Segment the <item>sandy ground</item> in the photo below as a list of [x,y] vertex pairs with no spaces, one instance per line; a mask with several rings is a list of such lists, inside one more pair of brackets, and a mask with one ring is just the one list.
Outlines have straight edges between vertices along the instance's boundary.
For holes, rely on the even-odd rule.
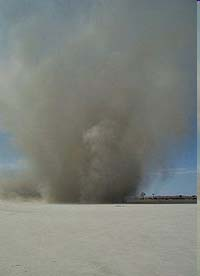
[[7,276],[29,275],[40,276],[129,276],[196,276],[196,205],[52,205],[37,203],[13,203],[0,201],[0,275]]

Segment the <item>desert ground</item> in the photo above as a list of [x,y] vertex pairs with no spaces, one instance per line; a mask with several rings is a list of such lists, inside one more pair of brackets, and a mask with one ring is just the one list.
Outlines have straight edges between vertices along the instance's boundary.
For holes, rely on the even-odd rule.
[[196,276],[196,205],[87,205],[49,204],[34,202],[18,202],[0,201],[0,275],[11,276],[85,276]]

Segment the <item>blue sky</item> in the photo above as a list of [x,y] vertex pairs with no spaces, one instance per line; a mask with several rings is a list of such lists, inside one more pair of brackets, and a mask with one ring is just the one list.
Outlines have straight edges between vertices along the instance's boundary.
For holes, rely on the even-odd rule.
[[[151,184],[144,190],[148,194],[154,193],[157,194],[196,194],[196,177],[197,157],[196,120],[196,112],[194,112],[191,119],[191,123],[194,127],[192,133],[185,138],[176,150],[172,146],[169,152],[168,164],[166,172],[160,171],[153,172],[149,176],[148,180]],[[45,1],[21,1],[22,6],[15,4],[19,1],[3,1],[0,2],[0,11],[1,23],[4,22],[3,27],[0,27],[0,57],[5,56],[6,40],[6,29],[9,28],[9,24],[14,24],[20,18],[30,13],[39,8],[40,5],[45,5]],[[13,143],[13,135],[4,131],[0,131],[0,170],[4,170],[6,168],[13,168],[16,166],[19,170],[18,161],[24,158],[23,153],[18,150]],[[16,9],[9,9],[10,5],[15,5]],[[60,1],[60,7],[62,7],[64,1]],[[72,7],[74,2],[72,0],[71,2]],[[78,0],[76,4],[81,3]]]

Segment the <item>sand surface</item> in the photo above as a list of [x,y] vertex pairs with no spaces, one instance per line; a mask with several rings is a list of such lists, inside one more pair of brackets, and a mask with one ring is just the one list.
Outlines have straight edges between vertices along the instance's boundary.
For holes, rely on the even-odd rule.
[[37,203],[15,203],[0,201],[0,275],[7,276],[29,275],[38,276],[127,276],[196,276],[196,205],[61,205]]

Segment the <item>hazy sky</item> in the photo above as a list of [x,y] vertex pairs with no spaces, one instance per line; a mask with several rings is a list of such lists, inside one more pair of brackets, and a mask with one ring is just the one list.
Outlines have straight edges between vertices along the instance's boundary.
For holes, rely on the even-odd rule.
[[[152,174],[150,173],[148,181],[151,183],[148,188],[144,188],[146,193],[171,194],[196,194],[196,153],[197,149],[196,132],[196,111],[194,110],[191,123],[193,126],[193,130],[180,146],[181,150],[169,149],[169,168],[164,171],[152,171]],[[10,35],[13,27],[25,18],[26,18],[46,7],[46,14],[51,13],[54,5],[54,1],[44,0],[28,0],[30,1],[22,0],[0,0],[0,62],[3,64],[6,60],[9,54],[7,50]],[[21,165],[24,158],[23,153],[18,150],[12,143],[12,133],[9,133],[1,128],[1,116],[0,119],[0,175],[6,170],[20,170]],[[60,18],[58,19],[62,22],[62,18],[70,17],[70,22],[74,22],[71,18],[75,17],[77,5],[83,12],[93,8],[92,1],[86,0],[67,1],[68,5],[68,9],[66,9],[66,0],[56,0],[57,4],[54,8],[59,9]],[[146,13],[150,20],[154,13],[159,6],[158,11],[159,11],[163,4],[163,9],[168,9],[170,5],[168,3],[171,1],[157,1],[142,1],[143,4],[139,7],[141,13],[142,8],[145,14]],[[56,19],[53,14],[49,16],[50,24],[54,26]],[[130,26],[130,30],[135,28],[135,32],[140,32],[140,27]],[[184,12],[186,11],[177,5],[177,10],[173,12]],[[188,0],[186,1],[175,1],[181,5],[187,5]],[[195,90],[195,84],[191,89],[191,90]],[[192,97],[195,93],[191,91],[191,95]],[[49,43],[51,43],[51,39],[49,37]],[[199,15],[200,8],[198,8],[198,13]],[[198,22],[198,26],[200,27],[200,22]],[[189,55],[190,53],[189,48],[188,53]],[[138,8],[136,3],[135,7]],[[55,46],[56,48],[56,44],[54,40]],[[41,55],[46,53],[40,53]]]

